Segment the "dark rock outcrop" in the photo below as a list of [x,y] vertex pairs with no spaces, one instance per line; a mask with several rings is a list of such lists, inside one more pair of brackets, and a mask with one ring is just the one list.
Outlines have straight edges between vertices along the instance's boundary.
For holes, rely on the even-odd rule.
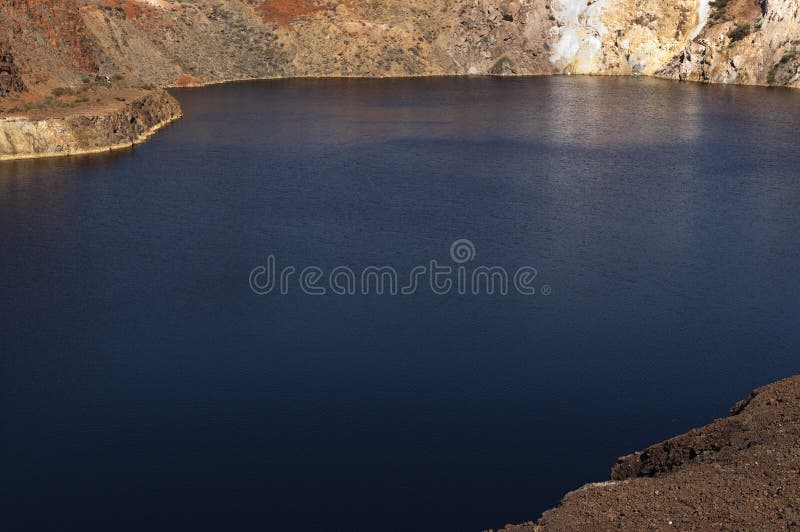
[[13,92],[21,92],[25,90],[25,86],[18,68],[15,64],[13,55],[9,52],[4,52],[0,48],[0,97],[6,96]]

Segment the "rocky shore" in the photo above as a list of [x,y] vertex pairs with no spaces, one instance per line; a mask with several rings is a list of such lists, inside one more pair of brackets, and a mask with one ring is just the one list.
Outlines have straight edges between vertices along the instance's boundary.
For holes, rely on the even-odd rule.
[[98,109],[75,110],[45,118],[13,117],[0,119],[0,160],[59,156],[100,152],[129,147],[145,140],[159,129],[182,115],[177,101],[164,91],[147,91],[130,96],[123,101]]
[[[0,144],[0,157],[8,158],[23,154],[54,154],[96,149],[104,136],[92,121],[57,119],[59,115],[94,113],[98,103],[105,104],[106,122],[113,122],[120,109],[112,105],[125,90],[151,91],[159,87],[192,86],[235,80],[293,77],[383,77],[453,75],[546,75],[555,74],[644,75],[712,83],[800,86],[800,15],[795,0],[232,0],[185,2],[174,0],[13,0],[0,3],[0,118],[14,117],[3,126],[16,132],[13,143]],[[138,125],[126,135],[112,132],[106,143],[108,147],[135,141],[144,134]],[[35,136],[27,141],[19,136],[24,130]]]
[[507,526],[505,532],[613,530],[732,530],[772,531],[800,529],[800,375],[758,389],[731,409],[731,416],[620,459],[612,468],[609,481],[587,485],[565,496],[559,507],[544,512],[539,521]]

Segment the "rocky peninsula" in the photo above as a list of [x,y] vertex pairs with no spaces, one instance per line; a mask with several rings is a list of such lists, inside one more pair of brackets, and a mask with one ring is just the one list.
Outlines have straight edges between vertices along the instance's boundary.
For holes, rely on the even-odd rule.
[[53,112],[38,113],[23,117],[10,117],[0,120],[0,160],[94,153],[129,147],[145,140],[159,129],[181,116],[181,111],[177,101],[164,91],[139,91],[125,90],[118,93],[116,102],[95,106],[86,106],[75,109],[58,109]]
[[[75,153],[127,145],[141,140],[155,128],[181,115],[175,102],[161,91],[163,87],[191,86],[235,80],[295,77],[385,77],[461,75],[548,75],[555,74],[644,75],[712,83],[800,86],[800,13],[794,0],[347,0],[205,0],[197,3],[172,0],[7,0],[0,7],[0,158],[13,158]],[[132,127],[114,127],[133,118]]]

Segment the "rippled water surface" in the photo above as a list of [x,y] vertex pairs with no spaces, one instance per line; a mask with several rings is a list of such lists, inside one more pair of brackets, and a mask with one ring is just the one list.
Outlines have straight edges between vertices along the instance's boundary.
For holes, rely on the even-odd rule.
[[[110,155],[0,164],[0,528],[7,530],[478,530],[531,519],[584,482],[604,480],[616,457],[719,417],[754,387],[798,372],[800,347],[800,92],[751,88],[712,87],[636,79],[554,78],[505,80],[291,81],[248,83],[177,92],[186,116],[137,149]],[[247,276],[272,253],[280,267],[389,265],[403,271],[432,260],[451,265],[450,243],[463,237],[475,243],[477,264],[537,268],[537,295],[434,295],[423,283],[415,295],[307,296],[297,289],[258,297],[250,290]]]

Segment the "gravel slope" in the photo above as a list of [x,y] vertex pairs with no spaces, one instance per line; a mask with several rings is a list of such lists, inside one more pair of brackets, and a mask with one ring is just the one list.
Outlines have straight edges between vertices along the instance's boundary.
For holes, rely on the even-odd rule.
[[620,459],[613,467],[610,481],[587,485],[565,496],[559,507],[545,512],[538,522],[506,526],[506,532],[539,531],[674,530],[688,531],[725,530],[769,531],[800,530],[800,375],[755,390],[750,397],[732,407],[731,416]]

